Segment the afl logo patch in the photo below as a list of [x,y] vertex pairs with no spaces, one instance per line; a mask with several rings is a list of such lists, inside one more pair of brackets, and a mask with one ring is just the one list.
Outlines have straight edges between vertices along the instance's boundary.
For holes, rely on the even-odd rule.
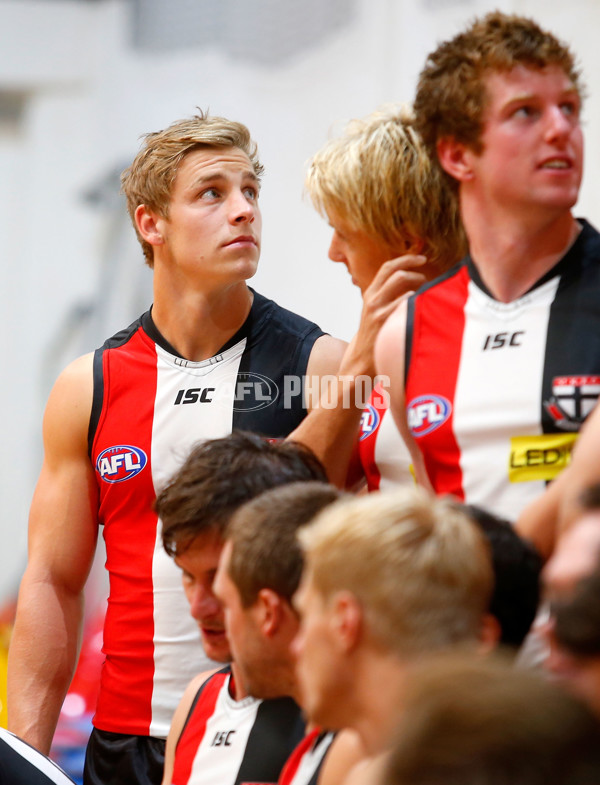
[[360,433],[359,440],[360,441],[364,440],[377,430],[380,420],[380,416],[378,412],[371,404],[367,404],[361,415]]
[[451,414],[452,408],[451,404],[445,397],[437,395],[422,395],[413,399],[407,406],[407,414],[408,424],[412,434],[416,439],[430,433],[445,423]]
[[147,457],[143,450],[139,448],[127,445],[119,445],[104,449],[97,458],[96,469],[103,481],[110,483],[118,483],[129,479],[135,476],[141,472],[147,463]]

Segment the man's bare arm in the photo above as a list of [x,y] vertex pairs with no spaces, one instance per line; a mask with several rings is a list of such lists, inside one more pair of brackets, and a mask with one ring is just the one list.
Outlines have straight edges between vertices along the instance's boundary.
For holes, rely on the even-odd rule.
[[[338,363],[339,367],[325,372],[336,377],[314,404],[309,414],[288,438],[304,443],[314,451],[326,467],[330,481],[341,487],[345,486],[348,469],[354,445],[357,438],[364,401],[365,380],[369,380],[371,386],[375,376],[374,345],[380,328],[405,296],[423,283],[425,277],[415,270],[424,263],[424,257],[404,256],[384,263],[365,293],[359,329]],[[317,370],[319,344],[323,339],[316,342],[310,359],[307,374],[310,379],[324,374]]]
[[162,785],[171,785],[175,759],[176,748],[194,700],[198,691],[202,685],[211,675],[215,673],[215,670],[211,670],[199,674],[189,683],[175,711],[166,741],[164,770],[162,782]]
[[97,491],[93,472],[87,453],[87,438],[93,390],[92,355],[86,355],[70,365],[59,377],[50,396],[44,418],[44,461],[31,506],[29,525],[28,564],[20,587],[16,619],[9,654],[8,679],[8,723],[11,730],[44,753],[48,754],[61,707],[77,662],[83,607],[83,590],[93,559],[97,537]]
[[423,457],[409,429],[406,417],[405,392],[405,357],[407,306],[406,298],[395,310],[380,330],[375,347],[375,360],[377,373],[381,376],[387,376],[389,380],[390,407],[396,426],[411,454],[415,475],[417,482],[428,490],[433,492],[425,467]]
[[532,541],[545,560],[549,558],[561,533],[575,522],[582,511],[580,499],[584,490],[600,481],[600,407],[596,406],[583,428],[573,451],[571,464],[551,483],[543,494],[523,510],[516,524],[517,531],[524,537]]

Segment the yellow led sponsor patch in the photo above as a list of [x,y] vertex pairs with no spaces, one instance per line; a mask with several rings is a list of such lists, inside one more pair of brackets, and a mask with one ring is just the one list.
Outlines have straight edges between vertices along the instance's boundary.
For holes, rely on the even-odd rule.
[[511,448],[509,460],[509,482],[523,482],[541,480],[549,481],[555,478],[570,462],[572,449],[578,433],[561,433],[511,437]]

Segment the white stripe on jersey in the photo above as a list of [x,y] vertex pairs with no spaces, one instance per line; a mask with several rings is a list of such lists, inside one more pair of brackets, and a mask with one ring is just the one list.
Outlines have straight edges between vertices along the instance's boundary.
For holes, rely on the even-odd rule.
[[[173,356],[157,345],[157,385],[152,436],[152,467],[154,488],[158,492],[179,468],[197,442],[199,433],[205,439],[218,438],[228,435],[232,428],[232,412],[238,370],[246,342],[245,338],[218,357],[198,363],[187,362],[184,366],[176,362]],[[153,559],[155,668],[152,701],[152,718],[149,731],[151,736],[166,737],[172,717],[163,707],[173,705],[173,696],[182,696],[189,680],[189,673],[211,669],[216,665],[204,655],[196,622],[191,618],[188,604],[181,587],[181,571],[163,549],[159,522]],[[210,401],[179,404],[178,417],[172,417],[172,408],[186,376],[190,378],[186,389],[215,389],[209,395]]]
[[414,479],[410,469],[412,458],[396,426],[392,412],[388,409],[382,417],[380,425],[376,435],[375,450],[375,462],[380,474],[380,490],[393,490],[404,484],[414,484]]
[[36,769],[48,777],[50,782],[56,785],[73,785],[73,780],[66,775],[54,762],[42,754],[37,750],[10,732],[0,727],[0,740],[5,743],[17,752],[19,756],[28,762]]
[[[465,498],[477,499],[478,504],[492,509],[499,515],[513,521],[526,504],[539,496],[546,486],[543,481],[507,483],[510,454],[510,438],[498,440],[494,431],[505,429],[507,422],[522,422],[522,430],[509,436],[541,434],[540,419],[543,375],[548,319],[560,280],[557,276],[513,303],[501,303],[491,298],[470,281],[468,287],[460,367],[454,402],[454,433],[458,434]],[[519,345],[484,349],[487,338],[502,333],[510,336],[520,332],[516,339]]]
[[308,785],[315,772],[325,756],[335,737],[334,733],[328,732],[318,745],[309,750],[303,757],[289,785]]
[[220,691],[213,713],[206,723],[205,732],[199,746],[193,763],[188,785],[230,785],[234,783],[244,757],[249,736],[254,725],[261,701],[250,697],[235,702],[229,693],[229,679],[227,679]]

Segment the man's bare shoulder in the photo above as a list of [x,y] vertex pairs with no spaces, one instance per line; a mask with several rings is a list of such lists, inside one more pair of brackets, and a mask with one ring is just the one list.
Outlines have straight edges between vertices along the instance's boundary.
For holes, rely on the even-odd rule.
[[348,345],[346,341],[324,334],[317,339],[314,344],[310,355],[307,367],[307,375],[310,377],[315,376],[319,377],[330,374],[336,374],[340,366],[343,357]]
[[58,376],[52,391],[52,395],[56,394],[61,395],[72,395],[76,397],[93,391],[93,364],[94,352],[79,357],[66,366]]
[[385,772],[389,753],[385,752],[378,755],[360,760],[349,772],[346,778],[342,781],[343,785],[380,785],[383,781],[383,776]]
[[349,729],[344,729],[338,733],[333,741],[322,766],[317,785],[337,785],[344,782],[351,772],[367,755],[364,746],[356,731]]
[[47,448],[49,441],[53,444],[65,443],[65,437],[74,446],[74,440],[87,451],[87,437],[93,397],[93,352],[82,356],[70,363],[59,375],[53,387],[49,397],[44,418],[44,436]]

